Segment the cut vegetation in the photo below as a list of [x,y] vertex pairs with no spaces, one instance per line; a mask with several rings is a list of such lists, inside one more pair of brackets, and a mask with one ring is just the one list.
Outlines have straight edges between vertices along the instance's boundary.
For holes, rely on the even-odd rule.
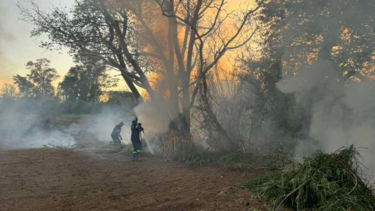
[[353,146],[347,147],[330,154],[318,151],[311,157],[305,158],[296,168],[286,172],[280,172],[271,174],[265,177],[259,178],[243,185],[243,187],[255,192],[259,192],[261,197],[271,201],[274,205],[274,211],[283,206],[297,210],[313,210],[332,211],[347,210],[366,211],[375,210],[375,198],[373,194],[373,190],[361,179],[360,170],[360,164],[358,161],[359,154]]

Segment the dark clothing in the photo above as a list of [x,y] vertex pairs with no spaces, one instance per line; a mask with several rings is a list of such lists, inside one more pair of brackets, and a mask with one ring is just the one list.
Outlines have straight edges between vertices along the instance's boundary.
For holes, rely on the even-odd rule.
[[142,125],[137,124],[137,122],[136,120],[132,122],[131,129],[131,139],[133,146],[133,154],[136,154],[141,152],[142,150],[142,144],[140,138],[140,134],[143,130],[144,129],[140,126]]
[[138,153],[142,151],[142,145],[141,141],[137,140],[139,141],[133,141],[132,139],[133,148],[133,152],[137,152]]
[[119,136],[115,136],[111,135],[113,142],[114,145],[116,146],[120,146],[121,144],[121,140],[120,142]]
[[143,130],[143,128],[139,125],[138,125],[136,121],[133,121],[131,127],[131,140],[134,141],[132,140],[136,141],[140,141],[140,134]]
[[120,146],[121,144],[120,136],[121,130],[121,125],[116,125],[113,130],[111,134],[112,140],[113,140],[113,144],[116,146]]
[[113,130],[111,134],[111,136],[119,136],[121,132],[121,126],[120,125],[116,125]]

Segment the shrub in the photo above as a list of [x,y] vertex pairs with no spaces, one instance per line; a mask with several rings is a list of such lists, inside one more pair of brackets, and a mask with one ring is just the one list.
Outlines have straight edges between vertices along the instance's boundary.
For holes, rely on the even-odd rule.
[[351,210],[366,211],[375,210],[375,198],[371,189],[363,182],[358,174],[359,166],[357,158],[360,155],[352,145],[348,148],[341,149],[333,153],[329,154],[318,151],[311,157],[305,158],[295,169],[285,172],[277,172],[268,176],[254,180],[246,184],[243,184],[243,187],[259,193],[266,199],[272,201],[276,210],[282,205],[297,210],[302,210],[306,209],[328,211]]
[[282,169],[289,161],[286,156],[277,154],[273,155],[251,154],[242,152],[243,151],[227,152],[205,151],[190,142],[185,143],[180,145],[174,158],[174,160],[185,163],[188,167],[209,166],[234,166],[244,170],[260,169],[258,168],[273,170],[278,169]]

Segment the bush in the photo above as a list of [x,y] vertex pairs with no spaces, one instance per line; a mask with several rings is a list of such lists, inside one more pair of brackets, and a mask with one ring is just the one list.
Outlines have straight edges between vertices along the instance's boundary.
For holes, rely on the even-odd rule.
[[375,210],[375,198],[371,189],[362,181],[358,175],[359,165],[357,158],[359,154],[353,146],[347,148],[341,149],[331,154],[326,154],[321,151],[317,151],[312,157],[305,158],[295,169],[287,172],[277,172],[268,176],[254,180],[248,183],[243,185],[243,187],[259,193],[266,199],[272,201],[276,210],[282,205],[295,210],[302,210],[306,209],[328,211],[351,210],[366,211]]
[[227,152],[205,151],[190,142],[186,142],[179,147],[175,156],[174,159],[175,160],[183,163],[189,167],[210,166],[234,166],[244,170],[260,169],[270,169],[268,170],[282,169],[289,161],[286,156],[282,155],[270,155],[252,154],[241,152],[243,151]]
[[103,105],[99,103],[93,103],[79,100],[75,102],[67,101],[63,102],[59,104],[59,113],[64,114],[86,114],[99,113],[101,108],[103,107]]
[[178,161],[183,163],[189,167],[195,167],[202,166],[223,164],[227,164],[224,158],[225,154],[221,153],[211,152],[204,151],[200,149],[192,143],[184,143],[179,146],[175,155],[174,160]]

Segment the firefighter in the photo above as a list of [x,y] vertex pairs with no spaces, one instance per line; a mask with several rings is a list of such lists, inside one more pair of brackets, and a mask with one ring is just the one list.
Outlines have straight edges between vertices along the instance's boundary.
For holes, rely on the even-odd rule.
[[120,134],[121,132],[121,128],[124,124],[125,123],[121,122],[115,126],[111,134],[111,135],[113,142],[114,146],[120,146],[121,144],[121,142],[122,138]]
[[142,146],[140,138],[142,130],[143,132],[144,130],[141,123],[138,123],[138,119],[136,116],[135,118],[132,122],[131,129],[131,139],[133,146],[133,161],[140,161],[140,154],[142,150]]

